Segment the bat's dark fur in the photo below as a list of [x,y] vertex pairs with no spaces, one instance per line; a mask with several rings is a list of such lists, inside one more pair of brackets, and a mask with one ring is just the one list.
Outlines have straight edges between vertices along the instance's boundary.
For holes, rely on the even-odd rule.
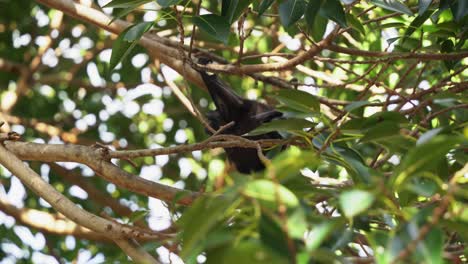
[[[238,95],[225,83],[220,80],[216,74],[211,75],[206,72],[200,71],[203,80],[216,106],[216,110],[207,113],[207,117],[212,127],[217,130],[223,125],[227,124],[234,120],[234,125],[223,131],[222,134],[229,134],[241,136],[253,130],[262,124],[282,116],[281,112],[277,111],[272,107],[256,101],[243,98]],[[259,158],[256,149],[250,148],[226,148],[225,150],[229,159],[235,166],[238,171],[242,173],[248,173],[264,169],[264,165]],[[254,140],[263,139],[282,139],[281,135],[275,131],[269,133],[253,136],[243,136],[246,138]],[[210,59],[200,58],[199,63],[205,65],[209,63]]]

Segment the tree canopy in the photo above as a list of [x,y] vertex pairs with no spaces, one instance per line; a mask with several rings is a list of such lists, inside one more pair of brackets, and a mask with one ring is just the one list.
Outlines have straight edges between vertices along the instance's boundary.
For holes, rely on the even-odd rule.
[[[0,2],[0,263],[217,263],[463,263],[468,261],[468,80],[468,2],[463,0],[219,0],[17,0]],[[217,132],[209,136],[205,113],[215,107],[198,72],[202,70],[218,74],[241,96],[269,104],[285,114],[283,118],[262,125],[250,134],[279,131],[285,139],[256,141]],[[238,173],[225,157],[223,147],[256,148],[267,169],[250,175]],[[209,57],[214,63],[198,65],[199,57]],[[261,150],[270,149],[266,157]]]

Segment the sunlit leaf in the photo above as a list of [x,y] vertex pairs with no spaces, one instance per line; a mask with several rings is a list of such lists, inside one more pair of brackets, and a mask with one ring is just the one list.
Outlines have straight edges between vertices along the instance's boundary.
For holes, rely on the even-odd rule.
[[243,194],[252,198],[256,199],[263,204],[268,207],[276,210],[278,206],[282,204],[288,207],[294,207],[298,206],[299,201],[295,195],[289,190],[283,186],[277,183],[267,180],[256,180],[251,182],[247,183],[243,191]]
[[400,165],[394,174],[395,180],[395,185],[398,186],[408,177],[414,176],[423,171],[427,171],[433,169],[440,161],[444,159],[448,151],[452,149],[458,144],[463,142],[464,138],[453,136],[446,136],[442,135],[440,136],[436,136],[427,142],[419,145],[415,148],[411,149],[407,155],[405,156]]
[[369,192],[361,190],[349,190],[351,191],[346,191],[341,194],[339,200],[341,209],[346,217],[351,218],[367,210],[372,204],[375,198],[373,194]]

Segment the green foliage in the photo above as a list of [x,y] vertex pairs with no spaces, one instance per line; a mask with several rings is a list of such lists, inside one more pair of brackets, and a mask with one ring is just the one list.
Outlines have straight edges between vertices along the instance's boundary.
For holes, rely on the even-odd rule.
[[194,24],[214,38],[226,44],[228,40],[230,32],[230,28],[229,19],[227,22],[225,17],[220,16],[212,14],[202,15],[194,18]]

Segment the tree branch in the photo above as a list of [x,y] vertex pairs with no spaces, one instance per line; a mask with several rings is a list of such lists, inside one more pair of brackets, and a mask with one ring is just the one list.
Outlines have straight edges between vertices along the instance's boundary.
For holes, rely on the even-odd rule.
[[76,224],[76,223],[69,220],[62,216],[56,214],[52,214],[39,210],[24,208],[17,208],[4,199],[0,198],[0,210],[16,219],[20,223],[38,230],[42,232],[61,236],[66,235],[71,235],[78,238],[97,241],[112,242],[109,238],[102,234],[93,231],[89,229]]
[[169,202],[173,202],[176,197],[179,193],[184,193],[183,197],[175,202],[179,204],[186,205],[190,205],[199,194],[198,193],[179,189],[140,178],[123,170],[111,163],[106,149],[75,145],[43,144],[8,141],[4,141],[5,147],[23,160],[31,160],[47,162],[69,161],[76,162],[87,165],[97,174],[106,180],[119,186],[144,195],[154,197]]
[[63,214],[71,220],[87,228],[95,231],[114,239],[119,239],[123,237],[150,238],[160,237],[156,232],[150,234],[116,222],[110,221],[90,213],[83,209],[77,206],[65,196],[56,190],[46,182],[35,172],[2,145],[0,143],[0,163],[17,177],[31,190],[46,201],[55,209]]

